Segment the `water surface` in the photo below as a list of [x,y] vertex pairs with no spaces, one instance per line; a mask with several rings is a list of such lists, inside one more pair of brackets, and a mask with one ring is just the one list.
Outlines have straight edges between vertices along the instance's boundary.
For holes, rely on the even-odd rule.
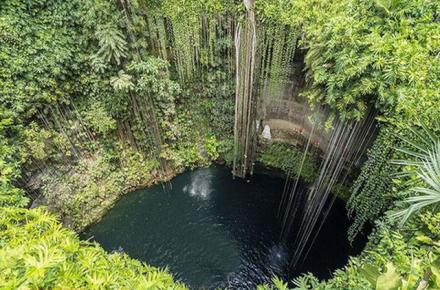
[[289,280],[300,273],[311,272],[321,278],[328,278],[332,270],[344,266],[349,255],[360,250],[361,246],[351,249],[346,239],[346,232],[349,225],[343,203],[337,200],[306,261],[301,265],[288,271],[289,254],[294,250],[279,242],[280,227],[276,215],[285,180],[265,175],[254,175],[250,182],[239,179],[232,180],[229,169],[222,167],[212,167],[184,173],[174,178],[168,186],[157,185],[125,195],[103,219],[82,234],[83,238],[92,237],[109,251],[123,251],[133,258],[144,261],[153,266],[168,267],[176,278],[194,289],[214,289],[218,287],[233,289],[254,289],[256,285],[266,282],[275,274]]

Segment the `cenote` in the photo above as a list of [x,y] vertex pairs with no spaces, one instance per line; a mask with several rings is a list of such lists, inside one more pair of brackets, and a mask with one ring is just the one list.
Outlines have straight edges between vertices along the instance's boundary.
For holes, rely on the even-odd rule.
[[106,250],[126,253],[131,257],[158,267],[168,267],[177,280],[183,281],[193,289],[212,289],[216,288],[241,289],[254,289],[256,285],[269,282],[274,275],[290,280],[300,274],[310,272],[322,279],[329,278],[332,271],[345,265],[349,256],[359,253],[365,244],[365,238],[361,238],[351,247],[345,235],[349,226],[344,203],[337,199],[306,260],[289,271],[289,260],[293,249],[289,248],[289,241],[280,242],[280,223],[277,217],[277,211],[284,184],[282,178],[257,173],[248,181],[239,178],[233,179],[229,169],[225,167],[212,167],[183,173],[171,180],[170,184],[161,184],[127,194],[104,216],[102,220],[82,233],[83,238],[98,241]]

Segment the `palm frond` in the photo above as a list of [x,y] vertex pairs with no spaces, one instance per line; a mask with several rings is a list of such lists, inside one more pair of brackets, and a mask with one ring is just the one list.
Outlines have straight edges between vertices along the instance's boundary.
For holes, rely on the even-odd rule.
[[440,204],[440,141],[438,140],[437,142],[427,154],[423,160],[412,164],[416,164],[417,168],[416,173],[417,179],[427,186],[415,186],[409,190],[417,195],[415,195],[407,198],[402,202],[409,207],[392,213],[388,216],[393,219],[400,219],[400,224],[405,223],[411,215],[427,207]]

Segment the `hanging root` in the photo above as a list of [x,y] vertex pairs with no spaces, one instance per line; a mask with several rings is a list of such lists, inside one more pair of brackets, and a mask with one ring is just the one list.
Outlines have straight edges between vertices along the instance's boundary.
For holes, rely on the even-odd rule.
[[255,16],[253,10],[253,0],[243,0],[247,10],[247,16],[245,21],[237,26],[235,38],[236,58],[236,94],[235,111],[234,134],[234,153],[233,174],[244,179],[253,162],[254,156],[255,131],[255,106],[253,98],[254,79],[256,44],[256,27]]

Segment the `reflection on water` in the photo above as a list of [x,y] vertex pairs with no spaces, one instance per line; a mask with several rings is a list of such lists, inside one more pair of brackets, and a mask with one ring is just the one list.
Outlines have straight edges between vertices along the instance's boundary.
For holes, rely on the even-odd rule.
[[269,256],[269,264],[271,268],[275,269],[275,273],[280,272],[282,272],[288,267],[289,259],[288,251],[286,246],[282,244],[275,244],[270,248],[268,258]]
[[306,262],[298,268],[288,271],[290,250],[288,244],[279,244],[280,229],[276,214],[284,183],[282,179],[256,174],[249,184],[241,179],[232,180],[229,168],[215,167],[185,173],[173,179],[171,189],[166,190],[160,185],[134,192],[123,197],[109,213],[98,223],[82,234],[83,238],[93,237],[107,250],[127,253],[131,257],[144,261],[154,266],[163,267],[167,266],[176,278],[186,283],[193,289],[213,289],[217,288],[238,289],[255,289],[256,285],[269,282],[274,275],[290,280],[299,273],[312,272],[322,278],[329,278],[330,271],[344,265],[351,250],[346,239],[346,232],[348,225],[344,205],[336,203],[335,207],[316,242]]

